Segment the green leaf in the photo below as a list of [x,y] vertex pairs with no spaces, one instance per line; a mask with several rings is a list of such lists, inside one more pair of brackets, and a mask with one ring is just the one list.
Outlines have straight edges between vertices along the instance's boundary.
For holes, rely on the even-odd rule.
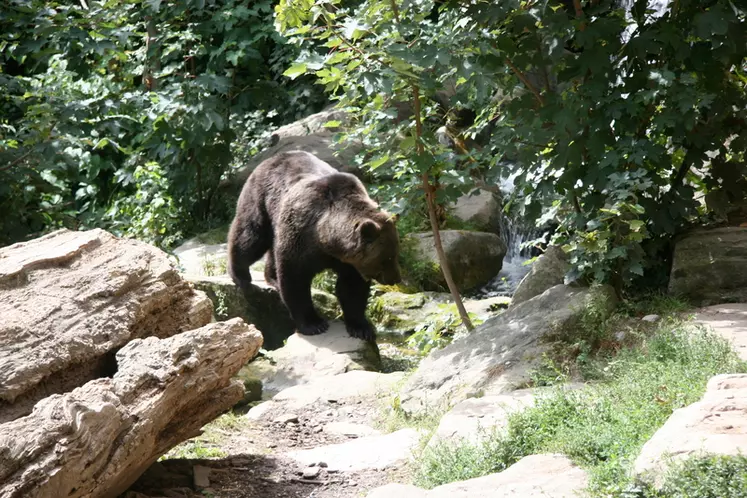
[[294,79],[299,76],[306,73],[307,69],[307,63],[295,63],[282,74],[285,76]]

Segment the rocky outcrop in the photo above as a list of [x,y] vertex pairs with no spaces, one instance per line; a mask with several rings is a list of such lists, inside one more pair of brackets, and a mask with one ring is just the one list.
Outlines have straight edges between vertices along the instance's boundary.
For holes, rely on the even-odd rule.
[[[443,249],[456,285],[461,290],[470,290],[489,282],[501,269],[506,250],[505,244],[500,237],[492,233],[455,230],[443,230],[441,234]],[[403,244],[411,249],[411,256],[417,260],[421,269],[412,273],[417,274],[418,283],[423,289],[435,291],[444,290],[447,286],[440,268],[439,259],[436,252],[432,233],[421,233],[408,236]],[[405,268],[407,274],[409,269]]]
[[119,239],[104,231],[97,229],[83,232],[61,230],[40,238],[0,249],[0,399],[0,424],[29,414],[35,404],[47,396],[69,392],[93,379],[112,375],[117,370],[113,355],[131,340],[152,336],[163,338],[204,325],[211,320],[212,305],[203,293],[197,292],[181,278],[163,251],[138,241]]
[[668,469],[674,463],[685,459],[690,456],[698,456],[706,454],[727,455],[747,454],[747,374],[727,374],[713,377],[708,383],[706,392],[700,401],[675,411],[669,419],[643,447],[635,463],[635,472],[644,479],[652,481],[657,486],[661,485]]
[[455,203],[452,211],[454,216],[462,221],[472,225],[475,229],[500,235],[501,219],[502,215],[500,202],[496,195],[490,192],[483,190],[478,190],[459,197]]
[[690,232],[676,242],[669,285],[670,294],[681,296],[698,305],[707,305],[728,302],[740,302],[747,301],[747,227],[725,227]]
[[312,336],[296,334],[291,335],[283,347],[268,353],[266,357],[257,359],[242,369],[242,375],[259,378],[262,382],[264,392],[271,394],[299,384],[304,384],[322,377],[335,375],[355,370],[379,370],[381,365],[378,348],[375,343],[371,343],[349,336],[342,322],[331,322],[329,331],[322,334]]
[[609,311],[613,309],[615,302],[614,290],[609,287],[587,288],[576,288],[558,285],[531,299],[482,324],[469,334],[456,340],[444,348],[431,353],[421,364],[405,385],[401,394],[402,406],[407,412],[419,412],[435,408],[445,408],[468,397],[502,394],[528,383],[530,371],[536,366],[547,346],[541,339],[551,332],[558,333],[565,327],[573,326],[590,303],[606,306]]
[[461,482],[456,482],[440,486],[428,491],[410,485],[390,484],[368,493],[367,498],[501,498],[505,497],[540,498],[579,498],[588,486],[588,477],[585,471],[576,466],[565,456],[553,454],[527,456],[502,472]]
[[512,298],[512,307],[526,301],[542,293],[553,286],[565,283],[564,278],[570,267],[567,256],[559,246],[549,246],[545,252],[535,260],[526,276],[522,279],[515,291]]
[[334,135],[338,130],[340,126],[326,127],[325,123],[338,122],[343,125],[347,118],[346,113],[332,107],[277,129],[273,134],[273,145],[251,159],[237,174],[231,181],[239,190],[252,171],[263,161],[279,153],[300,150],[311,153],[340,171],[355,173],[354,158],[362,149],[360,145],[349,145],[342,147],[335,142]]
[[253,356],[261,345],[261,335],[252,327],[237,319],[224,323],[216,323],[166,339],[152,337],[132,340],[115,355],[117,372],[112,377],[93,380],[67,393],[49,396],[35,405],[31,414],[0,425],[0,496],[21,498],[61,496],[70,497],[96,497],[115,496],[122,492],[160,456],[178,443],[198,434],[201,427],[241,399],[245,390],[240,382],[230,380],[241,366]]

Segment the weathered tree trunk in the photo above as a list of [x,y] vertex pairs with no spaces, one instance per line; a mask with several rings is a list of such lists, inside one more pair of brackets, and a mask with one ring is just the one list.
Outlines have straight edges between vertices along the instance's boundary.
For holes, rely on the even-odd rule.
[[243,387],[230,379],[256,352],[263,341],[260,333],[239,319],[211,324],[212,306],[207,297],[181,278],[164,252],[138,241],[119,239],[101,230],[78,232],[62,230],[28,242],[0,248],[0,497],[92,497],[117,495],[135,480],[148,466],[171,447],[197,434],[202,426],[243,398]]

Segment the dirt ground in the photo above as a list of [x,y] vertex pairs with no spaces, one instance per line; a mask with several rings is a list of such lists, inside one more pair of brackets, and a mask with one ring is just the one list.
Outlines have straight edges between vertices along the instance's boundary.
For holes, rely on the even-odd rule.
[[[348,401],[321,402],[299,414],[290,413],[278,418],[290,419],[265,422],[250,421],[239,413],[222,417],[206,427],[203,435],[173,450],[138,480],[124,496],[128,498],[162,497],[177,498],[209,497],[222,498],[332,498],[365,497],[368,491],[391,482],[409,482],[409,470],[406,463],[397,468],[351,472],[334,471],[321,462],[317,463],[318,475],[304,477],[304,467],[287,456],[287,452],[349,441],[355,437],[328,433],[322,429],[328,422],[351,422],[375,427],[381,411],[368,400],[346,400]],[[218,458],[182,458],[202,452],[221,453]],[[199,467],[208,469],[208,482],[199,482],[199,475],[207,471]]]

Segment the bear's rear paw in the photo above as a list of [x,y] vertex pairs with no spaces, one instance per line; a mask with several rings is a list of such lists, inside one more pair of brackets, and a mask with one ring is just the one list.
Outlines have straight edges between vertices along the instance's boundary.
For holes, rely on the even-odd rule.
[[375,327],[367,320],[351,322],[345,323],[348,334],[352,337],[361,339],[368,342],[374,342],[376,337]]
[[325,332],[329,329],[329,322],[323,319],[318,320],[320,321],[307,322],[298,326],[298,333],[302,335],[317,335],[321,334]]

